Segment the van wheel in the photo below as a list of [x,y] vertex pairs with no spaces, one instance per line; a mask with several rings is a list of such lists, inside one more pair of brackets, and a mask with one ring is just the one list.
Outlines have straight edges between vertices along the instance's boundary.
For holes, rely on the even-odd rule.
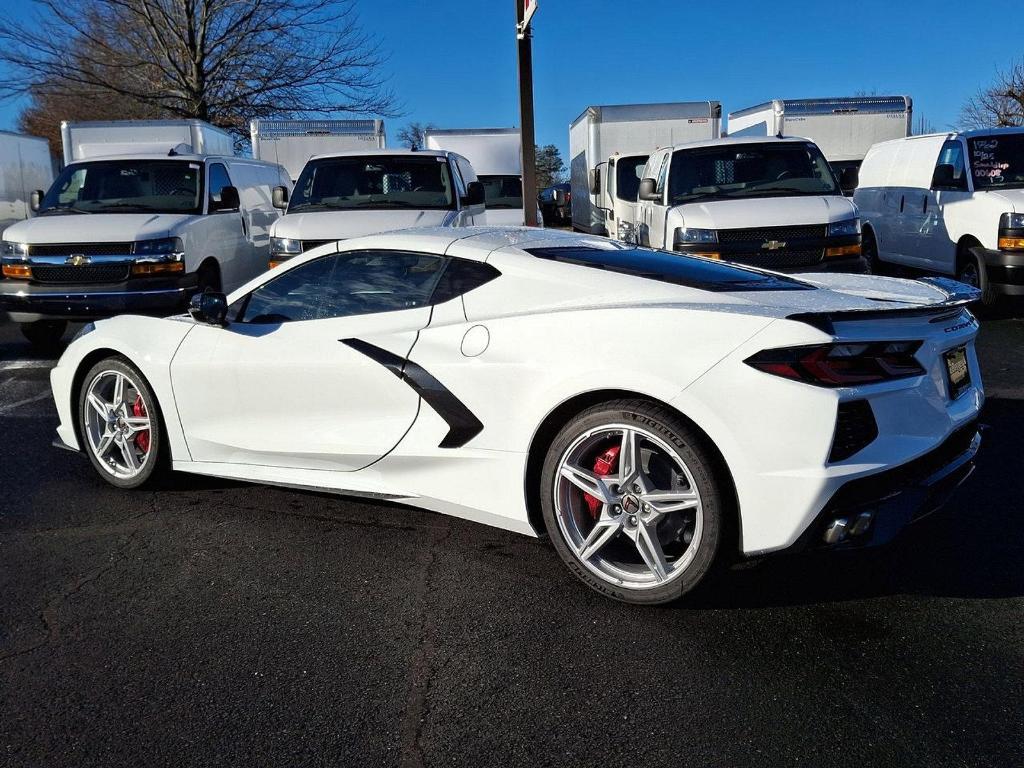
[[42,350],[51,350],[58,346],[66,330],[67,322],[60,320],[43,320],[21,325],[21,331],[25,338],[35,347]]
[[961,257],[957,273],[957,280],[977,288],[982,292],[981,304],[986,307],[993,307],[997,300],[997,296],[992,288],[988,279],[984,258],[979,247],[971,248]]
[[884,275],[884,269],[879,257],[877,243],[873,234],[869,229],[863,234],[862,243],[862,251],[868,274],[877,275]]
[[197,293],[203,293],[207,291],[221,292],[221,282],[219,269],[216,263],[208,260],[201,265],[197,273],[198,281]]

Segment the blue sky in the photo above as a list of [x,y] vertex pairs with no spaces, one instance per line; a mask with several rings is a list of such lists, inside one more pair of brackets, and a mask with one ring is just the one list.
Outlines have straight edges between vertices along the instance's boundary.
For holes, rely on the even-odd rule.
[[[723,103],[723,114],[769,99],[849,95],[859,90],[912,95],[916,115],[924,115],[939,130],[955,124],[963,101],[1023,52],[1020,1],[901,2],[866,0],[857,3],[695,2],[680,0],[542,0],[534,22],[535,101],[538,144],[555,143],[567,155],[568,123],[588,105],[717,99]],[[450,127],[518,125],[513,0],[360,0],[360,12],[365,29],[379,36],[389,57],[386,68],[405,115],[386,121],[391,143],[399,127],[412,119]],[[14,126],[17,104],[0,104],[0,129]],[[7,11],[22,16],[25,5]]]

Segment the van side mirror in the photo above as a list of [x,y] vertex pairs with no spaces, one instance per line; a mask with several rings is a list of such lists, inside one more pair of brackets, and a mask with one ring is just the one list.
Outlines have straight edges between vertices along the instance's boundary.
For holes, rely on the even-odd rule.
[[478,181],[468,182],[466,195],[463,197],[462,202],[465,206],[470,206],[483,205],[485,202],[485,190],[482,182]]
[[555,204],[560,206],[565,204],[567,201],[567,191],[560,189],[554,189],[553,192],[553,200]]
[[601,174],[600,169],[596,168],[590,170],[588,175],[589,191],[591,195],[596,195],[600,194]]
[[42,201],[46,194],[41,190],[33,190],[30,194],[30,199],[29,204],[30,208],[33,212],[37,212],[40,209]]
[[851,166],[843,169],[840,175],[840,185],[841,189],[845,194],[847,191],[852,192],[859,184],[859,169],[855,167]]
[[272,204],[275,209],[286,210],[288,205],[289,197],[287,188],[283,186],[275,186],[272,190]]
[[650,201],[660,201],[661,195],[656,192],[656,180],[652,178],[645,178],[641,180],[638,190],[638,199]]
[[931,183],[931,188],[934,189],[956,187],[955,172],[954,166],[950,164],[940,164],[935,167]]
[[240,196],[237,188],[233,186],[226,186],[221,189],[220,197],[220,201],[214,204],[215,210],[236,210],[240,208]]
[[210,291],[206,291],[201,293],[197,293],[192,296],[189,309],[189,315],[198,322],[222,327],[227,325],[226,317],[228,309],[226,294]]

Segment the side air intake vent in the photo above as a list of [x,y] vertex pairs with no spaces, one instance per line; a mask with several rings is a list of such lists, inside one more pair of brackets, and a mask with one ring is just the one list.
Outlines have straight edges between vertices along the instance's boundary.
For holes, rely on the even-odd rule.
[[878,435],[878,428],[870,404],[865,399],[839,403],[835,433],[829,459],[830,463],[841,461],[853,456],[874,441]]

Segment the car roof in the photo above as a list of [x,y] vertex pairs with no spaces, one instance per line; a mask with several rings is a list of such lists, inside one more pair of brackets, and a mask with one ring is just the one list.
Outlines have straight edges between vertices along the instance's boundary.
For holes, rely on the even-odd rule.
[[728,136],[726,137],[682,143],[670,146],[672,150],[683,149],[690,149],[721,146],[727,146],[731,144],[760,144],[783,143],[813,143],[810,139],[796,136]]
[[447,150],[432,150],[426,149],[416,150],[397,148],[391,149],[349,150],[344,150],[314,155],[308,159],[313,160],[347,157],[356,157],[395,156],[406,155],[444,157],[455,154]]

